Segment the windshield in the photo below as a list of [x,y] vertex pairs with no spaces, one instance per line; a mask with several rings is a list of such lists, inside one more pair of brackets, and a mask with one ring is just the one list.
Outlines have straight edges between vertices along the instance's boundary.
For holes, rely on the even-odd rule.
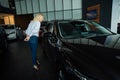
[[108,35],[112,34],[112,32],[102,26],[97,23],[92,21],[93,22],[85,22],[75,21],[73,22],[65,22],[59,23],[60,28],[59,26],[59,28],[61,36],[65,38],[77,38],[84,37],[82,38],[87,37],[85,38],[89,37],[87,38],[91,37],[100,36]]

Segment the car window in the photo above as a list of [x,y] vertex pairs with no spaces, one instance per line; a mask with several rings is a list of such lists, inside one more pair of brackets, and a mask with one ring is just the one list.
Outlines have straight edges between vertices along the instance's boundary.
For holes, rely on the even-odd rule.
[[113,33],[104,27],[95,22],[92,21],[91,24],[93,24],[94,28],[95,26],[96,28],[98,32],[98,33],[105,34],[111,34]]
[[80,36],[80,31],[78,31],[74,25],[70,23],[59,23],[61,35],[64,37],[73,37]]
[[111,32],[102,26],[95,22],[82,22],[78,21],[76,22],[69,22],[59,23],[60,31],[62,37],[69,38],[76,38],[85,37],[100,36],[109,35],[113,33]]

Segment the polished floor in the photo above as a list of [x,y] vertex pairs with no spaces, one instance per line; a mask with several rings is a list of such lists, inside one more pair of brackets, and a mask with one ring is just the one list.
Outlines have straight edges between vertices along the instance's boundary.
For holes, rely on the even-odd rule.
[[5,52],[0,53],[0,71],[1,75],[0,76],[0,80],[57,80],[56,77],[55,68],[50,62],[47,58],[42,52],[42,50],[40,46],[40,43],[38,49],[38,55],[37,53],[38,59],[40,62],[40,69],[39,71],[35,71],[32,66],[31,56],[29,48],[27,45],[27,43],[21,40],[16,40],[14,41],[9,42],[8,50]]

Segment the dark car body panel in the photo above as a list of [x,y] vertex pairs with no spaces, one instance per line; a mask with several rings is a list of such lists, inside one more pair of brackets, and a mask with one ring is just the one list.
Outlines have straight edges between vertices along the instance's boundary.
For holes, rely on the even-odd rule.
[[1,51],[5,51],[8,47],[7,36],[3,27],[0,27],[0,49]]
[[[81,45],[73,43],[69,43],[68,41],[67,45],[65,42],[65,47],[69,48],[71,51],[70,50],[68,54],[70,58],[76,67],[77,68],[83,73],[89,76],[93,76],[97,79],[99,76],[99,79],[98,80],[118,80],[120,79],[120,75],[117,74],[120,74],[120,68],[119,70],[120,64],[119,65],[120,61],[120,53],[119,55],[120,50],[118,49],[110,49],[112,48],[98,46],[92,45],[81,44]],[[118,79],[115,79],[115,76],[118,76]],[[113,76],[114,74],[114,78]]]
[[[43,39],[43,45],[44,43],[43,49],[45,52],[45,53],[53,63],[54,61],[56,65],[59,65],[58,69],[58,73],[59,75],[59,71],[63,70],[62,71],[64,75],[63,79],[59,79],[62,80],[120,80],[120,68],[119,70],[120,64],[120,35],[118,34],[113,33],[110,31],[108,30],[107,34],[103,35],[94,33],[94,35],[88,35],[84,37],[79,36],[81,37],[78,38],[74,37],[63,37],[62,34],[64,33],[60,33],[59,30],[60,28],[59,23],[63,22],[65,21],[53,21],[49,23],[53,24],[52,25],[51,28],[55,28],[55,31],[51,32],[49,31],[44,34]],[[88,23],[85,21],[70,21],[74,23],[76,22],[85,23]],[[110,32],[110,34],[108,33]]]

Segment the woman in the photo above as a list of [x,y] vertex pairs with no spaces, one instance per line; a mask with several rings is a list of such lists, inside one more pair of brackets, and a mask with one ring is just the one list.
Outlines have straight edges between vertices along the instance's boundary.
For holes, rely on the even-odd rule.
[[37,52],[38,42],[39,32],[41,24],[41,23],[44,19],[43,15],[41,14],[37,14],[29,24],[27,29],[25,33],[26,33],[26,39],[25,37],[24,41],[27,41],[29,46],[31,50],[32,56],[33,67],[35,70],[39,70],[37,63],[38,63],[37,58],[36,60],[37,55],[36,57]]

